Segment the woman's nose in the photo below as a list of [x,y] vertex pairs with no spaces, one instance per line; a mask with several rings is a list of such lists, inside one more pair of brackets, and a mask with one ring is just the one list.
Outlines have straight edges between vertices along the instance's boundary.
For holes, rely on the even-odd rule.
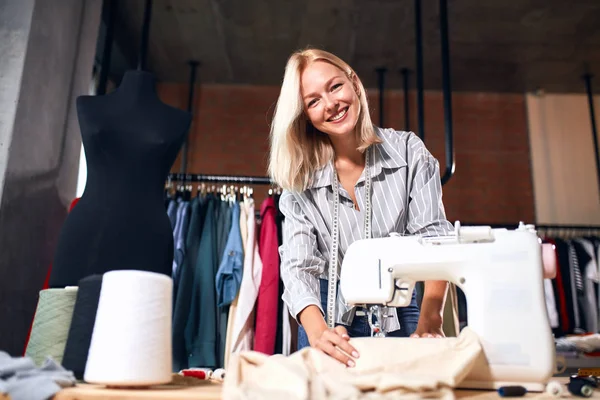
[[329,95],[324,97],[324,103],[327,110],[334,110],[337,104],[337,100],[331,96],[330,97]]

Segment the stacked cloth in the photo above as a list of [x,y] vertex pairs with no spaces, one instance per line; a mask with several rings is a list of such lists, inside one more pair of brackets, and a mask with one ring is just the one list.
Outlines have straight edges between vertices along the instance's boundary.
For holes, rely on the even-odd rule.
[[0,351],[0,394],[7,394],[11,400],[45,400],[50,399],[63,387],[74,386],[76,382],[75,378],[72,372],[66,370],[50,358],[47,358],[40,367],[37,367],[31,358],[27,357],[12,358],[7,352]]
[[575,355],[584,354],[587,356],[600,356],[600,334],[589,334],[585,335],[569,336],[555,339],[556,349],[557,353],[560,353],[564,355],[571,353]]
[[354,338],[349,342],[361,353],[354,368],[348,368],[339,362],[317,350],[307,347],[288,356],[278,355],[269,356],[252,351],[233,354],[225,379],[223,390],[223,399],[350,399],[354,400],[373,399],[454,398],[452,390],[469,374],[482,350],[478,336],[466,326],[457,338],[439,339],[371,338]]

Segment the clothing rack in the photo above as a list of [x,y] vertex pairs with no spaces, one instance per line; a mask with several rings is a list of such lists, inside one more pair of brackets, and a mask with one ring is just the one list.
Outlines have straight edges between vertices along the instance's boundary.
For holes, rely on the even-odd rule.
[[189,183],[202,182],[227,183],[245,184],[266,185],[274,185],[274,182],[269,177],[261,176],[248,176],[226,175],[217,175],[195,174],[184,174],[172,173],[168,175],[168,180],[172,182],[191,182]]

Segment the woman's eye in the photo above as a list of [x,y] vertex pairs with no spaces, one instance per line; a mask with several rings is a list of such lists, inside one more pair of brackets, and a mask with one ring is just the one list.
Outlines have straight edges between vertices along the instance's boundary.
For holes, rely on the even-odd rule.
[[338,83],[332,86],[332,91],[337,89],[338,88],[342,86],[342,83]]
[[316,103],[317,99],[314,99],[310,101],[307,106],[310,107],[314,105]]

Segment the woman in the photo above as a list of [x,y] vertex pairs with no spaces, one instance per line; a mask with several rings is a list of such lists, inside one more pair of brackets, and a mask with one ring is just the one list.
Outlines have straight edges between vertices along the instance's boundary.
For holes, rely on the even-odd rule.
[[[351,367],[359,355],[348,342],[350,336],[370,336],[370,330],[366,316],[345,305],[342,293],[338,292],[333,315],[336,326],[331,330],[326,323],[329,265],[335,263],[339,266],[347,248],[353,241],[366,237],[384,237],[393,232],[404,234],[445,234],[453,229],[445,217],[438,163],[415,134],[376,127],[371,122],[365,90],[359,78],[350,66],[333,54],[315,48],[294,53],[288,61],[271,128],[271,146],[269,172],[273,180],[284,189],[280,199],[280,208],[285,217],[283,244],[280,249],[281,261],[281,276],[285,286],[283,300],[299,323],[299,349],[309,345],[320,350]],[[388,336],[442,337],[442,315],[447,286],[445,281],[427,281],[420,311],[417,305],[415,292],[410,306],[396,309],[382,322]],[[339,263],[330,258],[338,252],[329,252],[335,242],[339,248]],[[332,230],[337,208],[338,231]]]

